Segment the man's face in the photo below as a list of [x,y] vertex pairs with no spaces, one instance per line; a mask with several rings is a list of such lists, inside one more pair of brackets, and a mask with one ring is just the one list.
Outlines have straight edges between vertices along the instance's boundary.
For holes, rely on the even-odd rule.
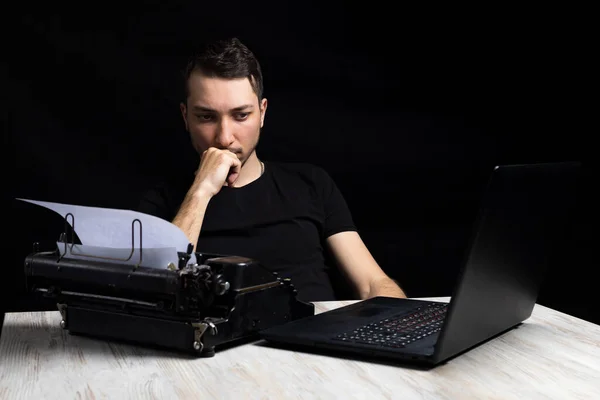
[[260,104],[248,78],[234,79],[208,78],[198,73],[193,73],[188,80],[189,95],[187,99],[187,104],[181,104],[181,110],[187,130],[190,134],[193,146],[200,155],[210,147],[229,150],[235,153],[243,164],[254,152],[259,139],[260,131],[263,125],[267,104],[266,98]]

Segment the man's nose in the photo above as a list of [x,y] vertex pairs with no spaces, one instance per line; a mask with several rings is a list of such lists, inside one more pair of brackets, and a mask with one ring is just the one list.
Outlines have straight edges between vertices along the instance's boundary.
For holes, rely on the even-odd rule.
[[226,148],[230,146],[234,141],[233,128],[229,122],[224,118],[220,123],[217,130],[215,140],[217,145],[222,148]]

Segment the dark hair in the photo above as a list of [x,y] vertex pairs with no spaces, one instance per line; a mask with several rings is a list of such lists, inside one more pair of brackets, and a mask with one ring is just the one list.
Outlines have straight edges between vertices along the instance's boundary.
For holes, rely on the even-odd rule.
[[188,81],[190,76],[193,72],[199,72],[208,77],[215,77],[227,79],[248,78],[253,89],[260,101],[263,95],[263,79],[260,64],[252,52],[237,38],[223,39],[217,40],[208,44],[198,53],[191,58],[186,67],[184,73],[184,103],[189,95]]

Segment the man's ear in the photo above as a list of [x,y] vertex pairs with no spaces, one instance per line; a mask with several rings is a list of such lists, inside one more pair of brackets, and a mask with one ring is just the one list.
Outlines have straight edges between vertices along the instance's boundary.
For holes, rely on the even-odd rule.
[[264,123],[264,119],[266,114],[267,106],[267,99],[265,98],[263,98],[261,102],[260,111],[261,109],[261,128],[263,127]]
[[180,104],[180,109],[185,125],[186,131],[189,130],[188,127],[187,114],[186,110],[186,106],[182,101]]

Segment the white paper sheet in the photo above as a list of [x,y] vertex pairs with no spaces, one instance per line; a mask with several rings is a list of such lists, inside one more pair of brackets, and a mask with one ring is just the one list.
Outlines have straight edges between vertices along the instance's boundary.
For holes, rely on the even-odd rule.
[[[79,248],[85,253],[90,253],[94,250],[102,252],[105,256],[110,253],[119,258],[123,258],[124,251],[127,255],[131,252],[132,244],[132,228],[134,233],[134,248],[140,249],[140,222],[131,223],[136,219],[141,222],[142,254],[143,258],[150,257],[160,262],[159,268],[166,268],[165,260],[170,257],[177,266],[178,255],[176,251],[187,252],[189,241],[184,232],[175,225],[170,222],[154,216],[131,210],[105,208],[47,202],[20,198],[19,200],[38,205],[54,211],[64,218],[70,213],[74,216],[74,220],[69,216],[67,221],[74,229],[82,244],[87,249]],[[139,252],[136,257],[132,257],[130,261],[134,264],[139,261]],[[189,262],[195,262],[194,254]],[[156,249],[147,253],[146,249]],[[166,254],[171,254],[167,258]],[[105,248],[101,250],[97,248]]]

